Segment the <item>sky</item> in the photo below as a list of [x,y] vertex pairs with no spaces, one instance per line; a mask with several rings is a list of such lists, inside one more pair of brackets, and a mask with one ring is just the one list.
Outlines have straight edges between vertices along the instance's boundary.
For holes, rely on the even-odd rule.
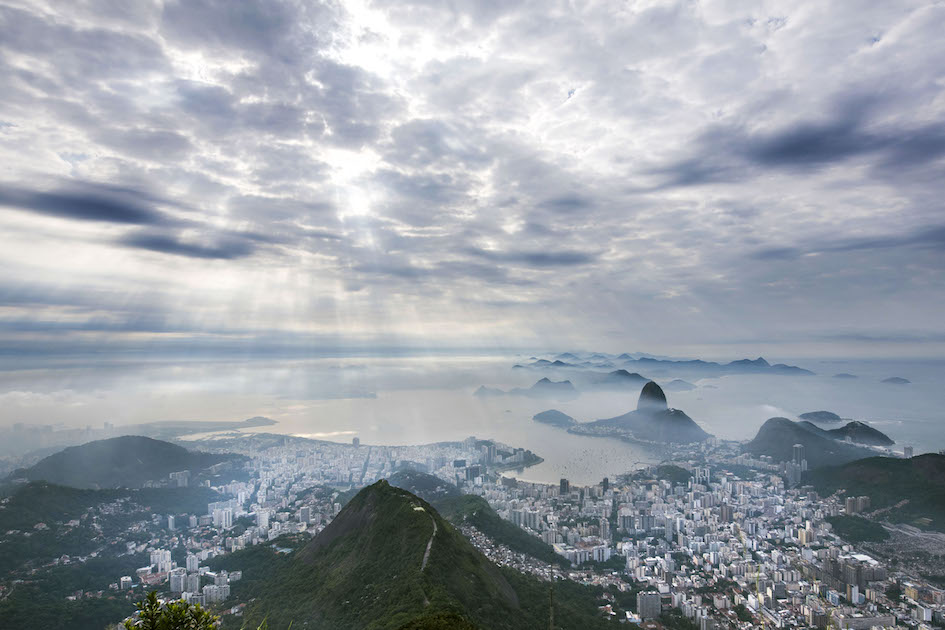
[[699,1],[675,2],[354,1],[339,3],[202,0],[159,2],[0,2],[0,363],[7,368],[109,357],[295,357],[369,349],[534,348],[640,351],[683,356],[941,356],[945,348],[945,2]]

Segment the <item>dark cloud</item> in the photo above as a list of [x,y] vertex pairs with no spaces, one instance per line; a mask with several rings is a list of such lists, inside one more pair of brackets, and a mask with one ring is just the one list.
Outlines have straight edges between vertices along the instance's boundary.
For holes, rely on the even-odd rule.
[[253,254],[255,248],[250,240],[233,238],[222,239],[210,244],[183,241],[179,237],[163,233],[153,232],[137,232],[120,238],[118,243],[126,246],[166,254],[201,259],[233,260],[247,257]]
[[135,225],[166,225],[175,222],[165,214],[153,208],[154,198],[132,189],[88,184],[83,186],[51,192],[10,188],[0,191],[0,204],[16,207],[40,214],[84,221],[93,221]]
[[871,123],[858,116],[840,117],[825,123],[803,121],[771,131],[748,132],[742,128],[728,127],[715,127],[703,133],[695,142],[694,156],[650,172],[667,178],[660,187],[690,186],[723,182],[737,182],[756,177],[769,170],[812,170],[860,158],[866,159],[877,175],[892,177],[917,166],[932,163],[945,156],[945,123],[932,123],[918,126]]
[[493,261],[524,265],[537,268],[558,267],[565,267],[590,264],[596,260],[596,256],[588,253],[575,251],[501,251],[485,250],[477,248],[468,248],[464,251],[472,255]]
[[273,53],[282,42],[284,35],[295,23],[290,3],[280,1],[264,2],[249,0],[242,2],[236,7],[226,0],[187,0],[167,2],[164,6],[162,32],[179,42],[198,47],[222,47],[237,50],[248,50]]
[[593,205],[592,201],[582,196],[574,194],[566,194],[541,201],[539,206],[558,212],[571,212],[585,210]]

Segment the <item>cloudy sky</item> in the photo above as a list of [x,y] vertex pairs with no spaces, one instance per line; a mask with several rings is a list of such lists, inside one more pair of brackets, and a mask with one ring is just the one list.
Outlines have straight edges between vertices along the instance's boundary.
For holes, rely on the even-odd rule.
[[783,356],[940,355],[945,347],[945,10],[943,2],[703,1],[678,2],[354,1],[337,3],[192,1],[163,3],[81,0],[50,2],[0,2],[0,353],[7,366],[35,358],[154,354],[274,356],[342,347],[570,348],[732,357],[773,351]]

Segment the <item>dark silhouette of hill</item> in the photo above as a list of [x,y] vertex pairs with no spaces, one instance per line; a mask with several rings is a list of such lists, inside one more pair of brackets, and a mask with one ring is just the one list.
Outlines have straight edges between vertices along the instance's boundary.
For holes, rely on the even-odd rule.
[[664,391],[675,391],[673,392],[691,391],[697,388],[696,385],[680,379],[674,379],[663,386]]
[[[747,359],[736,360],[725,364],[701,360],[676,360],[643,356],[635,358],[625,353],[615,358],[617,364],[645,373],[673,374],[697,376],[719,376],[732,374],[813,375],[811,371],[795,366],[780,363],[770,364],[762,357],[753,360]],[[519,368],[562,370],[586,370],[601,366],[613,367],[609,360],[605,363],[593,363],[588,361],[576,362],[577,357],[562,362],[560,354],[556,360],[538,359],[526,364],[517,364]],[[591,358],[610,358],[603,355],[595,355]]]
[[631,437],[635,439],[667,443],[688,443],[701,441],[712,437],[681,410],[668,408],[666,396],[657,383],[650,381],[645,384],[639,397],[637,409],[617,417],[597,420],[589,423],[574,425],[569,431],[580,434],[625,437]]
[[854,443],[877,446],[889,446],[895,443],[892,439],[882,432],[861,421],[852,421],[840,428],[834,429],[827,431],[834,439],[843,440],[848,439]]
[[638,373],[630,372],[624,369],[619,369],[607,373],[593,372],[587,373],[582,376],[581,382],[583,386],[594,389],[610,389],[623,390],[637,387],[649,380]]
[[769,456],[776,462],[793,460],[793,444],[803,444],[809,468],[814,468],[847,462],[875,455],[873,451],[863,447],[838,441],[829,436],[828,432],[807,422],[797,423],[782,417],[775,417],[768,420],[762,425],[754,439],[745,445],[744,450],[757,457],[764,455]]
[[474,392],[474,396],[481,397],[495,397],[507,395],[522,396],[537,398],[573,399],[580,394],[569,380],[553,381],[546,377],[539,380],[529,388],[514,388],[508,391],[481,386]]
[[798,416],[800,419],[809,421],[825,423],[832,422],[839,422],[842,420],[840,416],[833,412],[821,410],[822,411],[815,411],[803,413]]
[[871,510],[896,507],[883,513],[881,518],[895,522],[912,523],[939,531],[945,531],[945,454],[924,454],[907,459],[884,457],[871,457],[836,466],[823,467],[807,473],[804,480],[822,494],[827,495],[842,490],[844,496],[869,496],[871,500]]
[[533,420],[538,422],[566,428],[576,424],[576,420],[572,417],[562,412],[555,409],[551,409],[534,415]]
[[142,436],[121,436],[67,448],[43,459],[30,468],[18,470],[11,477],[37,481],[42,480],[57,484],[79,488],[139,488],[147,482],[166,479],[171,472],[189,470],[193,474],[220,463],[230,461],[237,462],[246,460],[244,456],[229,454],[215,454],[190,451],[178,445]]
[[[246,627],[256,627],[266,618],[270,627],[298,626],[313,629],[341,628],[391,630],[402,628],[443,627],[431,624],[436,618],[457,620],[458,626],[506,630],[546,627],[548,616],[548,586],[537,579],[494,565],[426,501],[383,480],[361,490],[317,537],[297,552],[294,560],[283,564],[259,583],[243,616]],[[556,619],[561,627],[606,628],[606,621],[600,618],[591,590],[576,584],[555,584]]]
[[681,361],[642,357],[638,359],[631,359],[624,362],[627,367],[641,368],[644,372],[655,373],[689,374],[695,376],[719,376],[729,374],[765,374],[788,375],[813,375],[811,371],[795,366],[783,364],[770,364],[762,357],[753,360],[747,359],[736,360],[725,364],[700,360],[687,360]]
[[859,378],[855,375],[847,373],[838,373],[833,376],[833,378],[842,379],[856,379]]
[[639,396],[637,408],[638,411],[649,410],[662,411],[668,409],[668,404],[665,394],[658,384],[653,381],[649,381],[643,387]]
[[909,384],[912,382],[907,379],[897,376],[893,376],[895,377],[890,377],[882,380],[883,383],[889,384],[902,385]]

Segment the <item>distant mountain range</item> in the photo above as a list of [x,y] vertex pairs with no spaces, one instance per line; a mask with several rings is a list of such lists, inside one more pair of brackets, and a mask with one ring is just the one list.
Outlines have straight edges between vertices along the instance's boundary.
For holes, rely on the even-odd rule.
[[650,381],[642,388],[636,409],[617,417],[593,421],[572,426],[569,431],[576,434],[621,437],[664,443],[688,443],[702,441],[711,436],[681,410],[669,409],[665,394],[656,382]]
[[[775,417],[768,420],[762,425],[754,439],[744,446],[744,451],[758,457],[766,454],[776,462],[793,460],[793,445],[802,444],[805,450],[805,457],[811,469],[824,466],[840,464],[876,455],[876,452],[864,446],[838,440],[837,437],[851,435],[864,436],[862,429],[849,426],[831,431],[824,430],[807,421],[795,422],[783,417]],[[879,435],[888,440],[886,436],[877,431]]]
[[494,397],[510,395],[515,396],[524,396],[538,398],[574,399],[580,394],[569,380],[553,381],[548,378],[542,378],[529,388],[515,388],[507,391],[495,388],[480,386],[472,395],[482,398]]
[[212,466],[226,462],[241,462],[248,459],[241,455],[194,452],[172,443],[141,436],[121,436],[70,447],[43,459],[30,468],[20,469],[11,474],[11,478],[41,481],[78,488],[138,488],[150,481],[167,480],[169,473],[188,470],[194,475]]
[[568,370],[576,371],[623,368],[655,375],[671,374],[698,377],[707,377],[740,374],[813,375],[811,371],[802,368],[781,363],[769,364],[764,358],[735,360],[728,363],[721,363],[699,360],[677,360],[625,354],[615,356],[596,353],[583,359],[572,353],[564,353],[556,356],[553,360],[545,359],[533,359],[528,363],[514,365],[514,369]]
[[663,390],[676,392],[691,391],[698,388],[696,385],[680,379],[675,379],[663,385]]
[[[285,628],[290,624],[311,629],[368,628],[379,630],[456,628],[460,630],[483,628],[502,630],[546,627],[549,615],[549,586],[514,570],[500,568],[487,559],[427,501],[384,480],[362,489],[318,536],[298,551],[289,563],[279,563],[268,579],[261,581],[244,613],[243,623],[252,628],[267,620],[269,627]],[[560,627],[603,628],[611,626],[599,614],[591,589],[565,581],[555,584],[555,619]]]

